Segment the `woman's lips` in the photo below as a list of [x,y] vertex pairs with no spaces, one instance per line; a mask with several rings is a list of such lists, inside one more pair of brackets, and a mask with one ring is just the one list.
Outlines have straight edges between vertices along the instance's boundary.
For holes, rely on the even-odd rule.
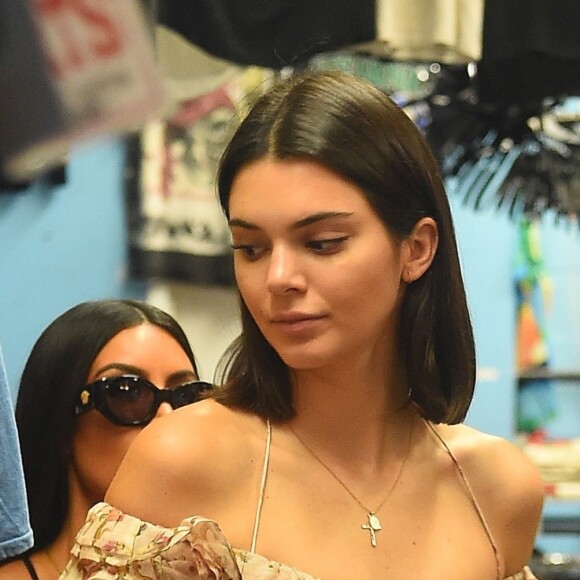
[[320,321],[324,319],[325,315],[315,315],[300,313],[288,313],[274,316],[271,320],[274,326],[288,333],[302,333],[312,330],[319,325]]

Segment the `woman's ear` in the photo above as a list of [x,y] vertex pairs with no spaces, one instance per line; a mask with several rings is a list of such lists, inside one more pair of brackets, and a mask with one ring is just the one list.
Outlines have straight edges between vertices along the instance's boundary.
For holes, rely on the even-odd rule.
[[428,217],[419,220],[414,226],[412,231],[403,243],[405,250],[403,266],[401,277],[404,282],[410,283],[421,277],[430,266],[434,258],[438,244],[438,229],[435,220]]

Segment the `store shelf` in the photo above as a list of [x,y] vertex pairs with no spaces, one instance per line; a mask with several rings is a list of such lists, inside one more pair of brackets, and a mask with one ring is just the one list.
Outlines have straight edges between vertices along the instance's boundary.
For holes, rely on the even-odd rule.
[[518,381],[522,382],[534,380],[546,380],[569,381],[575,382],[576,380],[580,385],[580,370],[575,369],[569,370],[554,370],[546,368],[537,368],[539,369],[534,369],[520,373],[517,377]]
[[[539,442],[528,442],[522,446],[523,450],[538,468],[545,482],[545,494],[546,502],[542,519],[541,530],[542,534],[565,534],[580,535],[580,480],[580,438],[566,440]],[[562,513],[563,509],[569,509],[569,513]]]
[[541,524],[541,533],[558,534],[580,534],[580,516],[543,516]]

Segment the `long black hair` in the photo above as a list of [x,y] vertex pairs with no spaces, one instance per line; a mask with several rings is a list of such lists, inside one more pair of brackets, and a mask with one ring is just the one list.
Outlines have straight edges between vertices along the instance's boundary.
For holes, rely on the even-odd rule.
[[68,473],[74,417],[73,411],[78,389],[87,382],[90,369],[97,355],[108,342],[122,330],[147,323],[157,326],[169,333],[183,347],[197,375],[197,369],[193,352],[184,331],[173,317],[158,308],[140,301],[111,299],[85,302],[73,307],[54,320],[42,333],[34,345],[25,365],[19,387],[16,405],[16,417],[23,463],[31,525],[34,537],[34,551],[43,549],[56,539],[63,527],[68,508],[69,498]]
[[[342,72],[307,72],[282,80],[259,98],[234,134],[222,158],[218,174],[218,191],[222,208],[227,217],[232,184],[239,171],[252,162],[264,158],[277,160],[303,159],[323,165],[360,188],[388,231],[400,241],[407,237],[421,218],[429,216],[437,222],[439,240],[435,257],[428,271],[406,287],[400,319],[399,337],[412,398],[427,418],[435,422],[458,423],[464,418],[472,399],[475,381],[475,349],[450,208],[438,166],[424,137],[407,115],[381,90],[353,75]],[[294,414],[289,370],[262,334],[242,300],[241,305],[242,334],[226,353],[219,367],[225,386],[217,396],[223,403],[255,412],[273,420],[287,419]]]

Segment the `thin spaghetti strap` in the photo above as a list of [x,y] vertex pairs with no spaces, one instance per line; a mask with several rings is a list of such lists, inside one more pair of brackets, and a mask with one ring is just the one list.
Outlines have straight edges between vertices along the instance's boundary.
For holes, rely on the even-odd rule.
[[443,446],[450,457],[458,472],[468,492],[470,499],[481,522],[491,545],[494,554],[496,565],[496,576],[498,580],[501,580],[501,569],[498,549],[486,519],[466,476],[465,475],[459,463],[445,441],[430,422],[424,419],[425,423]]
[[39,580],[39,578],[37,574],[33,564],[28,555],[22,556],[22,560],[30,576],[31,580]]
[[260,519],[265,491],[269,463],[272,432],[271,424],[268,419],[266,424],[267,428],[266,443],[261,480],[259,497],[253,531],[250,549],[250,553],[255,553]]

